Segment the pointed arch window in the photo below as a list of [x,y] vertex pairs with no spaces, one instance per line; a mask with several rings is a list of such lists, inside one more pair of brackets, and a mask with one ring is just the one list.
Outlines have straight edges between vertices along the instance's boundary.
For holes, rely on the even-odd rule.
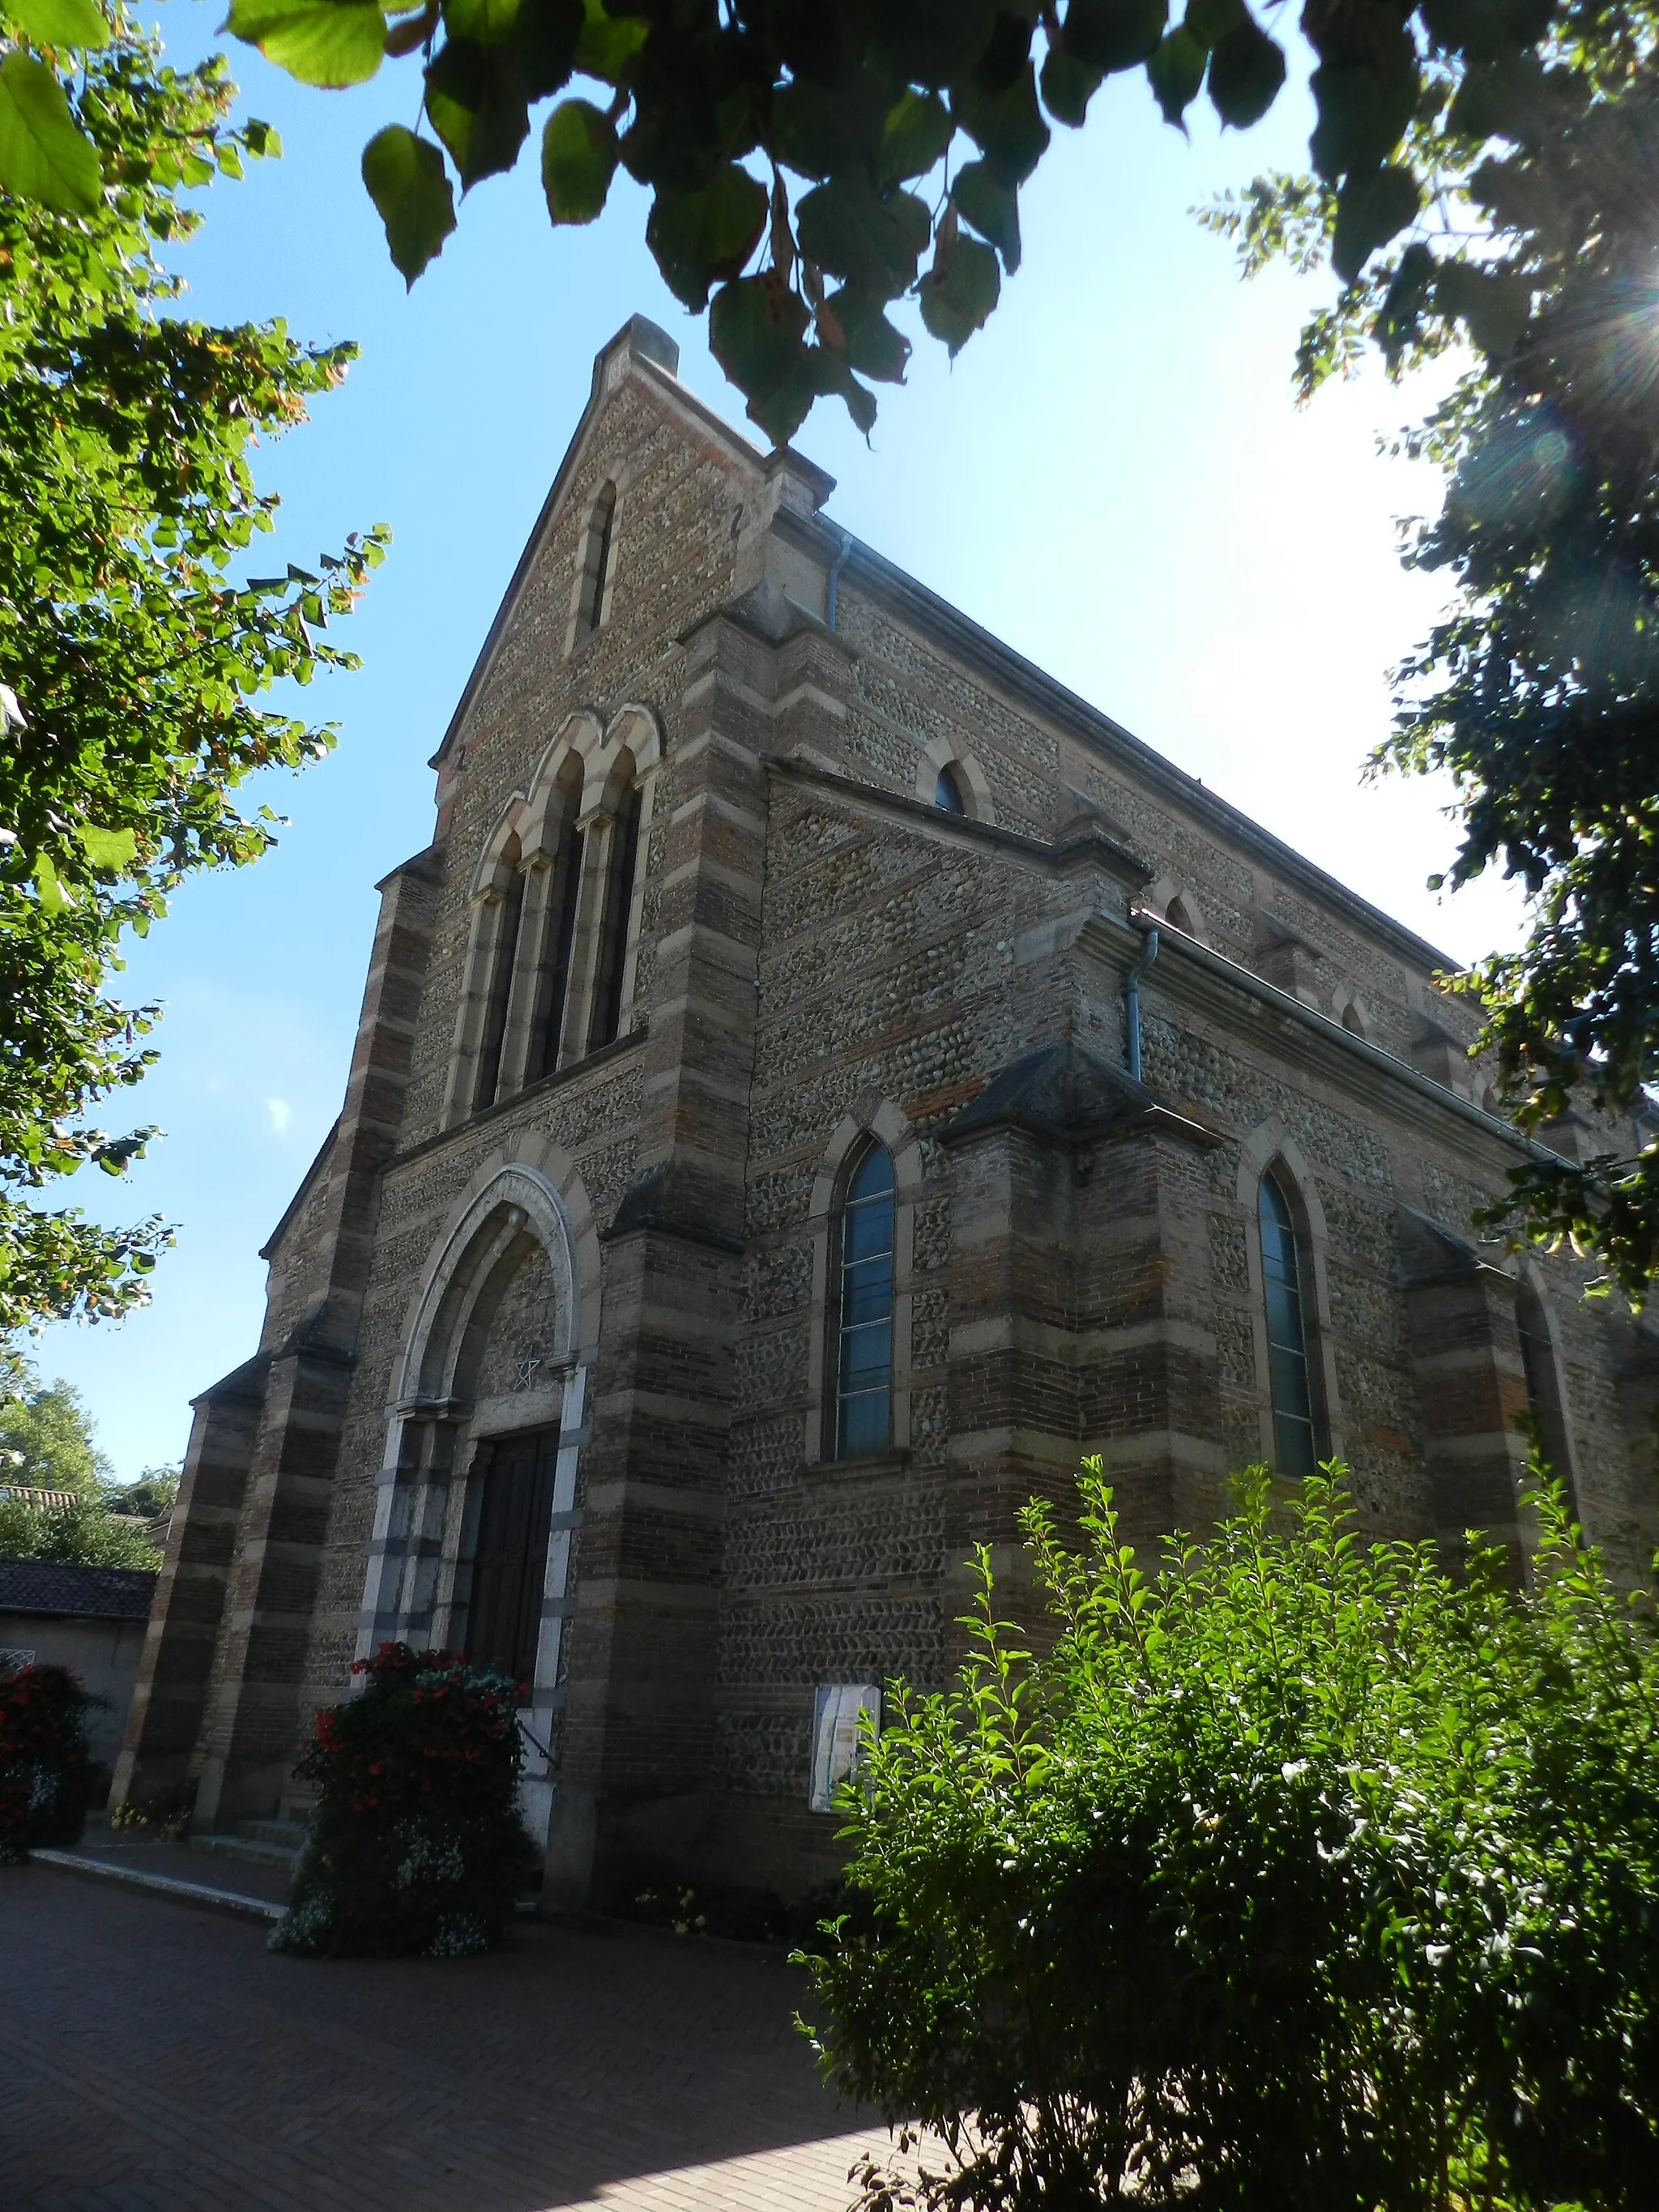
[[589,1050],[596,1049],[612,1042],[619,1034],[627,960],[628,939],[638,849],[642,795],[629,777],[611,824],[598,938]]
[[507,887],[495,903],[472,1110],[482,1111],[495,1103],[501,1080],[502,1054],[525,896],[525,877],[515,863]]
[[1306,1319],[1304,1258],[1289,1198],[1274,1169],[1267,1170],[1259,1185],[1258,1211],[1275,1456],[1278,1471],[1286,1477],[1304,1478],[1315,1474],[1318,1459]]
[[872,1142],[854,1167],[842,1203],[839,1243],[839,1296],[835,1349],[836,1380],[835,1443],[836,1457],[857,1457],[885,1450],[891,1442],[892,1412],[896,1205],[893,1162],[884,1146]]
[[1553,1342],[1544,1304],[1534,1287],[1524,1279],[1516,1290],[1516,1318],[1530,1421],[1538,1450],[1551,1476],[1565,1486],[1570,1514],[1577,1519],[1578,1510]]
[[939,769],[935,785],[934,805],[942,811],[965,817],[968,811],[964,791],[959,770],[953,763],[946,763]]
[[600,489],[590,516],[585,555],[583,580],[577,632],[579,639],[597,631],[603,622],[612,550],[617,490],[614,483],[608,482]]
[[532,1079],[552,1073],[558,1066],[569,993],[585,839],[577,822],[581,784],[580,763],[573,756],[560,780],[562,787],[560,825],[553,861],[554,876],[547,916],[544,959],[528,1060]]

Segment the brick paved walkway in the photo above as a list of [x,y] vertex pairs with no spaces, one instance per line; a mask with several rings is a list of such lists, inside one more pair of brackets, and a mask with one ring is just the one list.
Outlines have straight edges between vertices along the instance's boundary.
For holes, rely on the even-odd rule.
[[861,2147],[885,2140],[824,2093],[789,2021],[801,1990],[794,1972],[766,1955],[633,1935],[523,1926],[503,1953],[479,1960],[310,1964],[270,1956],[259,1926],[40,1867],[0,1869],[0,2204],[6,2212],[535,2212],[570,2206],[621,2212],[844,2212],[848,2170]]

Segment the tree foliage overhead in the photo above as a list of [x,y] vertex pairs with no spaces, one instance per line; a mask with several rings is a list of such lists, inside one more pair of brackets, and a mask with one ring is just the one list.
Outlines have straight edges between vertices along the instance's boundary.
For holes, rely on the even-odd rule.
[[273,524],[276,501],[254,487],[251,447],[303,420],[307,401],[339,383],[353,349],[301,347],[281,322],[218,329],[185,317],[161,257],[201,220],[185,196],[276,148],[264,125],[229,124],[233,88],[220,58],[183,73],[162,66],[157,44],[87,0],[0,0],[0,1334],[62,1315],[115,1316],[138,1301],[166,1233],[158,1221],[110,1231],[33,1195],[88,1162],[119,1175],[154,1131],[112,1136],[88,1121],[100,1099],[137,1081],[155,1055],[144,1042],[158,1010],[123,1006],[105,990],[125,928],[144,933],[190,871],[252,860],[270,844],[274,815],[240,813],[231,794],[255,769],[304,765],[332,744],[331,732],[256,703],[275,682],[356,664],[322,633],[350,605],[383,548],[379,531],[307,570],[237,581],[241,557]]
[[[1270,109],[1287,76],[1284,45],[1237,0],[233,0],[228,27],[307,82],[359,83],[401,58],[422,73],[422,135],[390,124],[366,149],[364,179],[386,222],[393,259],[412,283],[455,228],[454,191],[517,163],[541,105],[540,169],[553,222],[586,223],[600,214],[619,167],[652,192],[647,238],[669,289],[695,313],[708,309],[713,347],[762,425],[780,441],[793,433],[818,397],[839,396],[866,428],[876,413],[872,384],[902,378],[909,348],[887,310],[914,295],[926,330],[955,353],[988,318],[1020,258],[1019,193],[1050,146],[1053,125],[1078,128],[1108,76],[1132,71],[1173,125],[1202,96],[1224,124],[1247,129]],[[1418,136],[1472,83],[1525,64],[1549,27],[1549,0],[1305,0],[1300,27],[1316,61],[1314,159],[1334,207],[1336,264],[1347,277],[1413,222],[1426,193]]]
[[1011,2212],[1120,2203],[1193,2212],[1461,2212],[1461,2207],[1640,2212],[1659,2170],[1659,1663],[1650,1612],[1620,1595],[1568,1525],[1559,1492],[1538,1500],[1543,1535],[1527,1591],[1516,1595],[1496,1552],[1449,1576],[1431,1546],[1361,1543],[1340,1480],[1315,1479],[1276,1509],[1265,1469],[1242,1480],[1237,1510],[1204,1547],[1179,1548],[1156,1582],[1141,1579],[1096,1461],[1085,1470],[1081,1551],[1040,1505],[1025,1516],[1038,1584],[1059,1629],[1051,1656],[1033,1662],[1019,1632],[1000,1622],[986,1553],[966,1664],[949,1693],[905,1695],[842,1798],[856,1911],[829,1927],[811,1967],[825,2070],[843,2093],[929,2129],[920,2189],[868,2169],[863,2212],[918,2206]]
[[[1615,1121],[1645,1114],[1659,1068],[1659,244],[1652,191],[1659,147],[1658,16],[1650,6],[1583,3],[1540,15],[1534,42],[1522,52],[1485,51],[1460,72],[1430,51],[1437,90],[1419,100],[1399,155],[1418,179],[1418,217],[1363,268],[1344,258],[1340,201],[1321,179],[1269,176],[1207,218],[1239,243],[1248,271],[1281,258],[1305,268],[1333,261],[1343,289],[1306,327],[1297,370],[1304,393],[1376,341],[1396,372],[1468,340],[1475,357],[1445,402],[1401,444],[1440,463],[1450,477],[1443,512],[1413,532],[1407,559],[1455,584],[1452,609],[1397,673],[1397,725],[1378,764],[1448,770],[1459,793],[1462,842],[1448,880],[1465,883],[1496,862],[1531,895],[1532,928],[1521,951],[1488,960],[1474,973],[1506,1094],[1523,1127],[1538,1131],[1583,1104]],[[1639,1306],[1659,1266],[1659,1139],[1631,1152],[1601,1138],[1567,1161],[1539,1153],[1515,1178],[1520,1215],[1534,1234],[1600,1254],[1610,1277]]]

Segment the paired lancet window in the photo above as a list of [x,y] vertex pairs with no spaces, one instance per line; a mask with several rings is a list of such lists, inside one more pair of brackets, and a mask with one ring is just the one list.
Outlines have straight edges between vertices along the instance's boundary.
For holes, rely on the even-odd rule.
[[872,1141],[855,1161],[845,1188],[839,1223],[838,1297],[835,1343],[835,1456],[854,1458],[885,1451],[891,1443],[894,1359],[896,1188],[892,1157],[880,1143]]
[[1278,1471],[1286,1477],[1305,1478],[1315,1473],[1318,1461],[1313,1381],[1310,1356],[1304,1256],[1289,1195],[1278,1171],[1271,1166],[1261,1179],[1258,1193],[1258,1215],[1275,1461]]
[[542,849],[522,858],[516,832],[495,864],[494,887],[479,900],[474,927],[469,995],[458,1036],[456,1077],[447,1117],[452,1121],[487,1109],[571,1061],[614,1042],[623,1032],[628,1002],[645,796],[628,752],[623,751],[611,780],[615,808],[608,823],[603,811],[581,823],[582,762],[574,752],[555,781]]

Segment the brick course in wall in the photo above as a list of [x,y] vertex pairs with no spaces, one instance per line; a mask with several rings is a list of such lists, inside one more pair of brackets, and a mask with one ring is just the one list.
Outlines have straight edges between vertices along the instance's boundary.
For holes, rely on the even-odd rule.
[[[555,1765],[532,1759],[529,1808],[547,1835],[549,1899],[603,1905],[663,1876],[797,1893],[834,1873],[836,1818],[807,1809],[813,1698],[824,1684],[945,1682],[960,1650],[965,1558],[986,1542],[1024,1606],[1018,1516],[1034,1494],[1067,1504],[1080,1455],[1099,1454],[1146,1554],[1223,1510],[1227,1472],[1274,1451],[1257,1200],[1268,1166],[1293,1196],[1319,1440],[1347,1460],[1364,1529],[1456,1544],[1478,1524],[1524,1560],[1525,1379],[1514,1311],[1521,1262],[1471,1218],[1501,1196],[1522,1140],[1480,1105],[1468,1009],[1437,992],[1439,956],[826,521],[827,480],[794,454],[761,455],[678,384],[671,342],[636,320],[599,357],[592,401],[441,750],[434,845],[391,878],[343,1112],[271,1244],[269,1319],[256,1357],[203,1395],[117,1790],[133,1798],[193,1786],[201,1821],[223,1825],[295,1802],[288,1773],[303,1724],[380,1633],[464,1644],[486,1448],[533,1430],[557,1455],[530,1716]],[[1659,1371],[1649,1329],[1583,1297],[1583,1271],[1559,1255],[1524,1262],[1549,1320],[1576,1498],[1591,1535],[1633,1553],[1659,1536],[1650,1419]],[[871,1140],[888,1147],[896,1177],[891,1445],[854,1462],[834,1457],[838,1212],[846,1173]],[[538,923],[520,923],[513,993],[489,1016],[503,884],[522,874],[526,915],[554,912],[561,805],[586,840],[561,1057],[533,1075],[520,1030]],[[632,896],[605,921],[622,798],[631,777],[643,821]],[[621,929],[618,1034],[592,1048],[605,928]],[[488,1021],[507,1023],[496,1097],[478,1111]],[[608,568],[601,577],[592,520],[604,486],[615,495]],[[972,801],[963,815],[929,804],[945,761]]]

